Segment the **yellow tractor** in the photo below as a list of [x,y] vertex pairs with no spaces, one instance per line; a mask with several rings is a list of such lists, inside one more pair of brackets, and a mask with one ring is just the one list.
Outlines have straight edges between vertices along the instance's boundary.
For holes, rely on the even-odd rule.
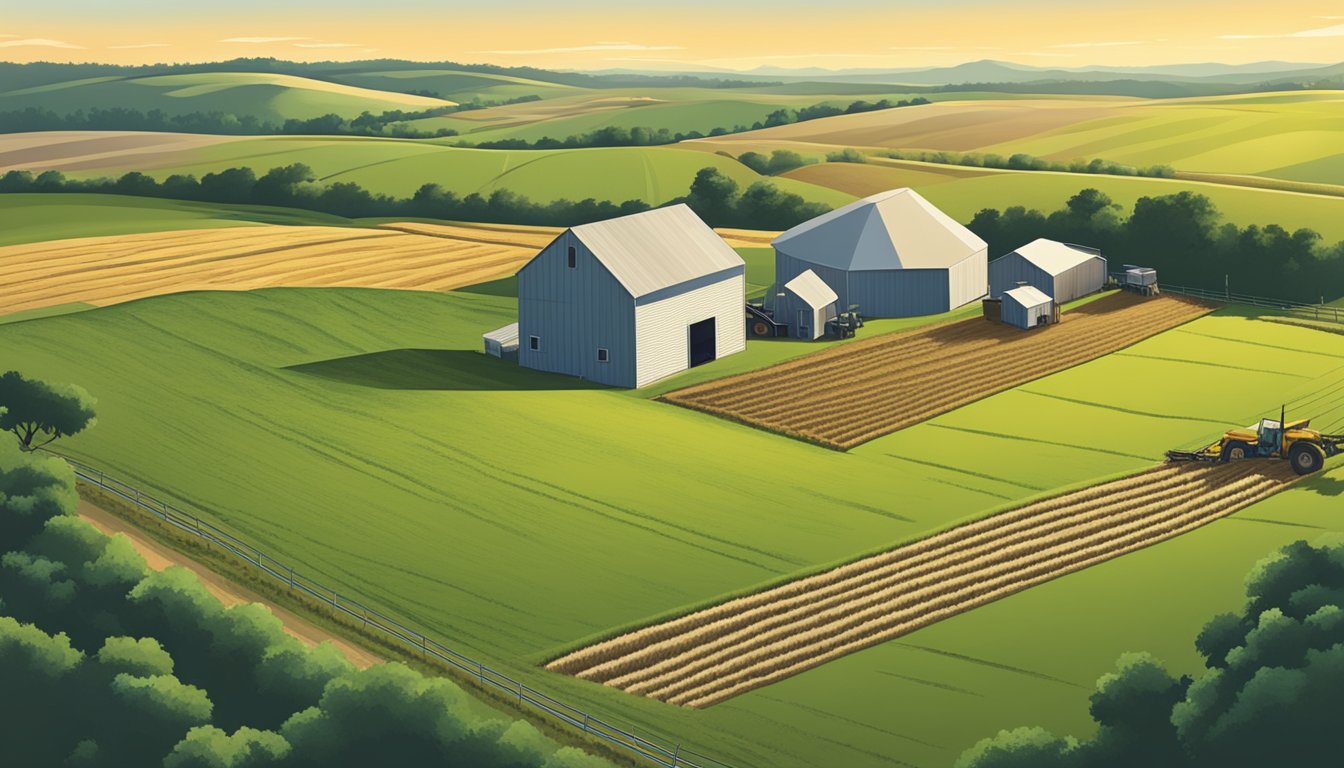
[[1281,411],[1280,420],[1262,419],[1257,426],[1227,431],[1220,440],[1198,451],[1173,450],[1167,453],[1168,461],[1198,461],[1224,463],[1240,460],[1261,458],[1287,459],[1297,474],[1306,475],[1320,470],[1326,458],[1334,456],[1344,451],[1344,435],[1325,435],[1318,431],[1309,429],[1310,419],[1305,419],[1289,423],[1285,421],[1285,412]]

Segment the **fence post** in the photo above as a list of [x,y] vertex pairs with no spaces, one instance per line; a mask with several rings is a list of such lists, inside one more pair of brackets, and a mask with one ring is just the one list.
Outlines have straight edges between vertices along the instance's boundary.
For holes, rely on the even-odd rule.
[[518,683],[519,695],[519,699],[521,705],[524,699],[524,688],[523,684],[521,680],[519,680]]
[[672,768],[677,768],[681,746],[680,744],[677,744],[673,755],[672,762]]
[[333,614],[335,615],[339,612],[338,603],[338,597],[336,592],[332,589],[332,597],[331,602],[333,606]]
[[292,566],[288,568],[288,586],[291,593],[294,587],[294,574]]
[[586,734],[589,730],[589,723],[590,715],[585,714],[584,719],[583,726],[583,730]]
[[484,683],[484,677],[483,662],[478,662],[478,676],[481,682]]

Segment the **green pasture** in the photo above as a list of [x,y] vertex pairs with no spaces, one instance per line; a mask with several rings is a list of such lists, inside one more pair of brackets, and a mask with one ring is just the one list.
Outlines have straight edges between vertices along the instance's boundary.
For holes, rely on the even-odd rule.
[[263,224],[342,226],[351,224],[349,220],[326,214],[286,208],[205,203],[111,195],[34,193],[0,195],[0,246],[69,238],[119,235],[185,229],[244,226]]
[[1063,207],[1068,198],[1087,187],[1100,189],[1128,211],[1139,197],[1175,194],[1186,190],[1210,197],[1224,219],[1243,226],[1251,224],[1277,224],[1291,230],[1305,226],[1321,233],[1329,242],[1344,240],[1344,197],[1340,197],[1182,180],[1068,173],[990,170],[903,161],[887,163],[849,164],[833,163],[805,167],[787,174],[789,178],[817,185],[825,185],[857,196],[908,185],[958,221],[969,221],[979,209],[1023,206],[1049,212]]
[[198,112],[223,112],[240,116],[251,115],[265,121],[282,122],[287,118],[307,119],[333,112],[350,119],[367,110],[376,114],[390,110],[412,111],[451,105],[448,101],[339,84],[293,76],[261,73],[214,73],[205,73],[119,78],[94,78],[52,84],[0,93],[0,111],[35,107],[63,113],[92,108],[127,108],[146,112],[158,109],[171,115]]
[[[621,147],[542,151],[528,150],[485,150],[454,147],[420,141],[348,137],[298,137],[277,136],[244,138],[168,154],[154,169],[144,169],[132,155],[123,164],[70,172],[71,178],[113,177],[132,170],[143,170],[160,179],[175,173],[203,174],[237,166],[251,167],[260,175],[271,168],[296,163],[308,164],[324,182],[354,182],[373,192],[408,197],[425,183],[436,183],[460,195],[507,189],[539,202],[592,198],[620,202],[636,198],[655,205],[686,194],[696,173],[703,167],[716,167],[744,188],[764,178],[731,158],[672,147]],[[853,197],[831,189],[789,179],[775,179],[780,188],[832,206],[848,203]]]
[[[0,354],[29,374],[86,386],[98,399],[99,425],[63,448],[243,533],[338,590],[366,598],[576,703],[642,729],[657,730],[741,765],[947,765],[966,744],[1006,723],[1076,728],[1082,690],[1007,672],[1066,666],[1067,678],[1085,687],[1136,634],[1091,634],[1084,654],[1066,632],[1036,636],[1032,646],[998,646],[984,638],[1025,629],[994,606],[703,711],[686,711],[544,672],[534,665],[584,639],[925,535],[1059,488],[1153,464],[1167,447],[1195,444],[1226,424],[1244,424],[1284,399],[1344,379],[1344,338],[1232,315],[1208,317],[1127,351],[1024,386],[841,454],[648,399],[653,394],[589,388],[583,382],[528,371],[479,354],[480,334],[514,318],[512,299],[490,286],[443,294],[358,289],[275,289],[250,293],[188,293],[0,326]],[[1164,591],[1163,599],[1192,601],[1224,587],[1235,596],[1235,579],[1221,586],[1202,577],[1226,553],[1215,545],[1202,549]],[[1292,378],[1259,365],[1243,372],[1239,387],[1202,387],[1213,371],[1268,353]],[[753,363],[796,353],[770,342],[751,343]],[[988,611],[1001,623],[953,631]],[[1168,636],[1161,620],[1144,625],[1151,636]],[[1065,578],[1045,589],[1062,589],[1089,574]],[[705,367],[666,383],[693,381]]]
[[362,88],[391,92],[426,91],[437,94],[441,98],[461,103],[476,100],[484,102],[497,102],[525,96],[539,96],[543,99],[584,93],[588,89],[512,76],[443,69],[420,69],[416,70],[372,71],[333,75],[332,80]]

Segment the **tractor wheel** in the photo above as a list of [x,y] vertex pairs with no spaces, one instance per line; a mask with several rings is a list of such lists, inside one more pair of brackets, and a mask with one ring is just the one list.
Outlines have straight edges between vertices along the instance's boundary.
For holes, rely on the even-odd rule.
[[1241,441],[1230,441],[1223,446],[1220,457],[1221,463],[1227,463],[1231,461],[1237,461],[1253,457],[1253,452],[1250,445]]
[[770,333],[770,328],[764,321],[756,321],[752,327],[753,334],[758,337],[766,337]]
[[1298,442],[1291,447],[1289,453],[1289,460],[1295,472],[1299,475],[1306,475],[1320,470],[1324,462],[1324,453],[1312,443]]

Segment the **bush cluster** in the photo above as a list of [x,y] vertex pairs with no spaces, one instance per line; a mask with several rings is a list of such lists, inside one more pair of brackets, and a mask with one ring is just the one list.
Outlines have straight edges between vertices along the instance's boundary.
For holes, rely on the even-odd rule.
[[986,154],[917,150],[888,150],[882,156],[894,159],[962,166],[1031,171],[1045,171],[1164,178],[1175,177],[1175,171],[1170,165],[1156,165],[1144,167],[1135,167],[1101,159],[1077,160],[1066,163],[1043,160],[1027,153],[1017,153],[1007,156],[991,153]]
[[66,113],[57,113],[47,109],[32,107],[0,113],[0,133],[64,130],[110,130],[201,133],[231,135],[269,135],[273,134],[370,136],[408,138],[437,138],[457,135],[457,131],[450,129],[425,131],[414,128],[409,121],[446,115],[476,106],[464,105],[434,108],[411,112],[396,110],[375,114],[366,111],[351,119],[332,113],[308,119],[289,118],[279,123],[260,119],[254,115],[238,115],[221,111],[199,112],[171,115],[157,109],[146,112],[128,108],[93,108]]
[[[349,217],[403,217],[556,226],[572,226],[648,210],[651,206],[637,199],[618,203],[588,199],[575,202],[563,199],[541,204],[508,190],[497,190],[487,195],[474,193],[461,197],[435,184],[424,184],[408,199],[373,193],[352,182],[319,183],[308,165],[296,164],[272,169],[259,178],[249,167],[231,168],[201,176],[175,174],[161,180],[134,171],[115,179],[73,180],[54,170],[35,175],[26,171],[11,171],[0,177],[0,193],[104,193],[230,204],[254,204],[300,208]],[[828,209],[823,205],[806,203],[800,196],[781,192],[771,182],[758,182],[738,198],[735,183],[708,167],[696,179],[712,171],[710,178],[733,185],[730,196],[698,209],[711,225],[770,229],[791,226]]]
[[455,684],[389,662],[358,672],[328,643],[309,649],[283,630],[279,620],[258,603],[225,608],[185,569],[175,567],[152,573],[125,537],[108,537],[74,515],[78,499],[72,470],[59,458],[20,452],[11,442],[0,442],[0,677],[7,695],[0,697],[0,763],[18,766],[163,766],[167,768],[333,768],[379,765],[462,765],[507,768],[599,768],[610,764],[574,748],[559,748],[529,724],[488,713]]
[[1247,604],[1239,613],[1220,615],[1208,623],[1194,642],[1207,667],[1197,678],[1172,676],[1148,654],[1129,654],[1120,658],[1116,671],[1101,678],[1091,698],[1091,714],[1097,725],[1096,736],[1084,741],[1057,737],[1040,728],[1020,728],[981,742],[961,756],[958,768],[1266,768],[1270,766],[1334,766],[1341,761],[1336,721],[1344,708],[1344,544],[1313,545],[1300,540],[1260,563],[1247,579]]

